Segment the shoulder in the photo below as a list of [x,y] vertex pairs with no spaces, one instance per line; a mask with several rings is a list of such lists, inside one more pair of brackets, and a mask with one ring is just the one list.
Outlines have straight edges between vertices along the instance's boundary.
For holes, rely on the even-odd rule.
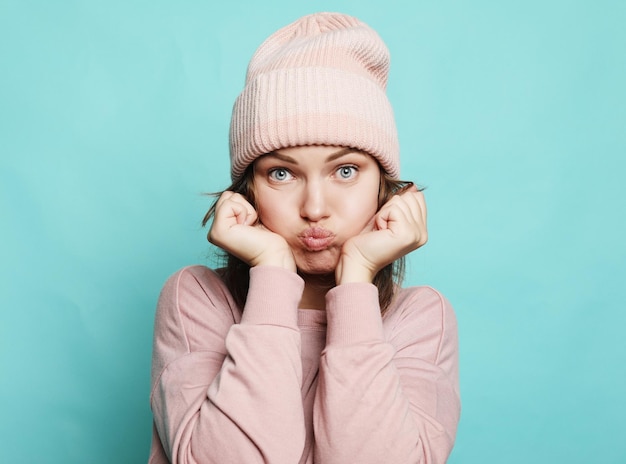
[[187,321],[197,322],[199,318],[205,318],[210,313],[232,323],[239,322],[240,312],[218,271],[213,270],[205,266],[195,265],[182,268],[170,276],[166,281],[160,293],[157,309],[157,321],[161,318],[174,318],[182,322]]
[[454,317],[454,311],[451,303],[443,294],[436,289],[430,286],[412,286],[414,287],[401,288],[398,292],[392,308],[396,311],[416,311],[432,317],[439,317],[448,313]]
[[240,314],[224,283],[217,272],[206,267],[197,265],[183,268],[173,274],[166,280],[159,297],[155,316],[153,346],[152,378],[153,384],[164,369],[172,362],[193,352],[208,351],[215,353],[225,353],[224,340],[228,331],[232,325],[240,320]]
[[166,281],[161,291],[160,299],[170,299],[178,305],[183,298],[195,298],[215,303],[228,303],[232,302],[232,297],[224,282],[220,276],[219,271],[214,270],[202,265],[193,265],[182,268],[170,276]]
[[219,269],[217,271],[202,265],[190,265],[182,268],[170,275],[166,281],[163,289],[176,288],[191,284],[192,288],[195,285],[191,282],[194,282],[201,285],[207,283],[213,283],[219,285],[222,281],[219,275]]
[[427,357],[434,362],[438,361],[442,354],[450,345],[457,347],[457,322],[453,307],[449,300],[437,290],[429,286],[414,286],[400,289],[394,301],[385,316],[385,327],[390,341],[399,349],[408,345],[415,346],[419,345]]

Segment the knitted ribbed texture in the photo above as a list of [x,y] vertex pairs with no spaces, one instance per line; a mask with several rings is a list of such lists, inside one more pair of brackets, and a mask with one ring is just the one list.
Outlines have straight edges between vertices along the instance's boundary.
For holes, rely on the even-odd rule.
[[355,18],[337,13],[318,13],[301,18],[271,35],[258,49],[249,63],[245,87],[234,104],[230,133],[231,172],[233,180],[238,178],[257,157],[281,148],[308,145],[333,145],[357,148],[374,156],[391,176],[399,177],[399,149],[393,112],[385,92],[389,68],[389,54],[386,46],[374,30]]
[[376,341],[384,338],[382,319],[374,316],[380,314],[380,309],[378,305],[363,306],[360,302],[364,299],[378,302],[378,289],[372,284],[355,282],[341,285],[333,288],[326,293],[326,308],[328,328],[326,342],[327,346],[346,345]]
[[[255,266],[250,269],[250,283],[246,307],[251,306],[252,310],[245,309],[241,320],[241,324],[259,324],[281,326],[298,330],[298,313],[297,309],[305,283],[298,274],[286,270],[280,267],[270,266]],[[289,285],[282,288],[276,288],[276,281],[288,281]],[[284,307],[293,308],[293,311],[285,311]]]

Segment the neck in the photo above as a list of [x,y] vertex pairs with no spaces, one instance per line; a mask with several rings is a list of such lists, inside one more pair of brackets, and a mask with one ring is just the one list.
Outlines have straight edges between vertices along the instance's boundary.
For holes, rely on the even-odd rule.
[[317,275],[305,274],[300,274],[305,283],[303,294],[298,308],[322,310],[325,310],[325,296],[328,291],[336,285],[334,275],[332,274]]

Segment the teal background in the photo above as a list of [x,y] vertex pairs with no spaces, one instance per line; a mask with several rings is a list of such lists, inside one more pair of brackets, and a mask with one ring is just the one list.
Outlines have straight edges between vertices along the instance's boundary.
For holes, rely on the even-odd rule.
[[297,1],[54,1],[0,0],[0,286],[0,463],[145,463],[150,442],[149,377],[154,306],[163,281],[180,266],[213,260],[200,220],[209,203],[200,193],[222,189],[228,184],[227,133],[231,106],[243,83],[245,68],[254,49],[269,33],[308,12],[331,9],[356,15],[377,29],[393,53],[389,95],[394,106],[401,140],[403,176],[428,187],[430,243],[410,257],[408,284],[434,284],[454,303],[459,321],[463,414],[450,463],[625,463],[626,363],[624,284],[626,278],[625,197],[622,186],[626,165],[626,1],[556,1]]

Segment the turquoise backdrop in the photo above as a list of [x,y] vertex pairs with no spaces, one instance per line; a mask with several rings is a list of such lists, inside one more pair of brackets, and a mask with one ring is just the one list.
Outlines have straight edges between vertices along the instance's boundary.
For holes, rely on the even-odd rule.
[[0,0],[0,304],[0,463],[142,463],[147,459],[151,430],[149,371],[154,307],[162,282],[181,265],[213,261],[200,221],[209,202],[202,194],[228,185],[227,131],[232,103],[242,87],[246,64],[257,45],[272,31],[306,13],[329,9],[353,14],[375,27],[393,52],[389,96],[395,108],[401,142],[403,176],[428,187],[430,243],[410,257],[408,284],[434,284],[452,300],[459,320],[463,414],[450,463],[626,463],[626,353],[624,284],[626,280],[626,201],[622,186],[626,169],[626,2],[618,0],[330,1],[98,0]]

